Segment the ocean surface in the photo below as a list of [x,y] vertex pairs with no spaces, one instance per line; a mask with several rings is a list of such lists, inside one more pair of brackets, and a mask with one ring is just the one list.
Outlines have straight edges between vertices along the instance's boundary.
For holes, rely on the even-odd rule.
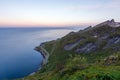
[[0,80],[5,79],[11,79],[23,77],[28,75],[33,72],[37,71],[40,67],[41,62],[43,58],[40,53],[33,49],[41,43],[47,41],[56,39],[61,37],[67,34],[72,31],[77,31],[77,29],[68,28],[0,28]]

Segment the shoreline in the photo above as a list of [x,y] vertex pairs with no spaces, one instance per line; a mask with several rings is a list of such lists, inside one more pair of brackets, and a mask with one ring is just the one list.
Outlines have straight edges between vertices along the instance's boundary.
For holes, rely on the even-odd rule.
[[43,57],[43,59],[41,65],[43,65],[47,64],[49,57],[49,53],[43,46],[45,45],[41,44],[41,45],[37,47],[36,46],[34,50],[38,51]]
[[40,46],[35,47],[35,49],[34,50],[39,52],[43,57],[43,59],[41,63],[40,62],[40,67],[35,71],[29,74],[28,76],[32,76],[33,75],[43,67],[41,66],[47,64],[49,58],[49,54],[46,50],[46,49],[42,47],[45,45],[41,44],[40,45]]

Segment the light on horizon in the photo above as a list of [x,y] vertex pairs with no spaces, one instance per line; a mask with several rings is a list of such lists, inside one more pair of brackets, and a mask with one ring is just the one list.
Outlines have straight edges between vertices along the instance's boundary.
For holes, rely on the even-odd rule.
[[94,25],[97,23],[114,18],[116,20],[120,21],[119,15],[120,11],[120,1],[118,0],[99,0],[101,1],[95,0],[90,1],[80,0],[56,0],[35,0],[0,0],[0,11],[1,9],[0,16],[0,27],[3,26],[16,26],[14,27],[23,26],[60,26],[64,26],[81,25]]

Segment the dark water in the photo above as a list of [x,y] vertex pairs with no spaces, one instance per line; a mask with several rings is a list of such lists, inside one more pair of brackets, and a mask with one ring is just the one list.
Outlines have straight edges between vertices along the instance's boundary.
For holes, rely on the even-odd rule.
[[16,78],[23,77],[30,74],[31,73],[37,70],[40,66],[40,65],[42,58],[41,54],[37,52],[34,50],[35,46],[37,46],[42,42],[47,41],[58,38],[64,35],[65,35],[70,32],[74,30],[70,29],[56,29],[38,28],[0,28],[0,80],[5,79],[11,79]]

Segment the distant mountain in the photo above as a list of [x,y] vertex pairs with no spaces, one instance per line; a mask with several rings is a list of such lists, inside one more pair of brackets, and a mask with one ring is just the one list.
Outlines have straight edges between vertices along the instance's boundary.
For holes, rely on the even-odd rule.
[[108,20],[93,27],[91,27],[91,26],[83,30],[81,30],[77,32],[72,32],[63,37],[59,39],[43,43],[39,46],[34,49],[38,51],[44,56],[42,57],[44,57],[42,69],[35,74],[35,75],[25,78],[25,80],[120,80],[120,24],[119,22],[115,22],[112,18],[112,20]]

